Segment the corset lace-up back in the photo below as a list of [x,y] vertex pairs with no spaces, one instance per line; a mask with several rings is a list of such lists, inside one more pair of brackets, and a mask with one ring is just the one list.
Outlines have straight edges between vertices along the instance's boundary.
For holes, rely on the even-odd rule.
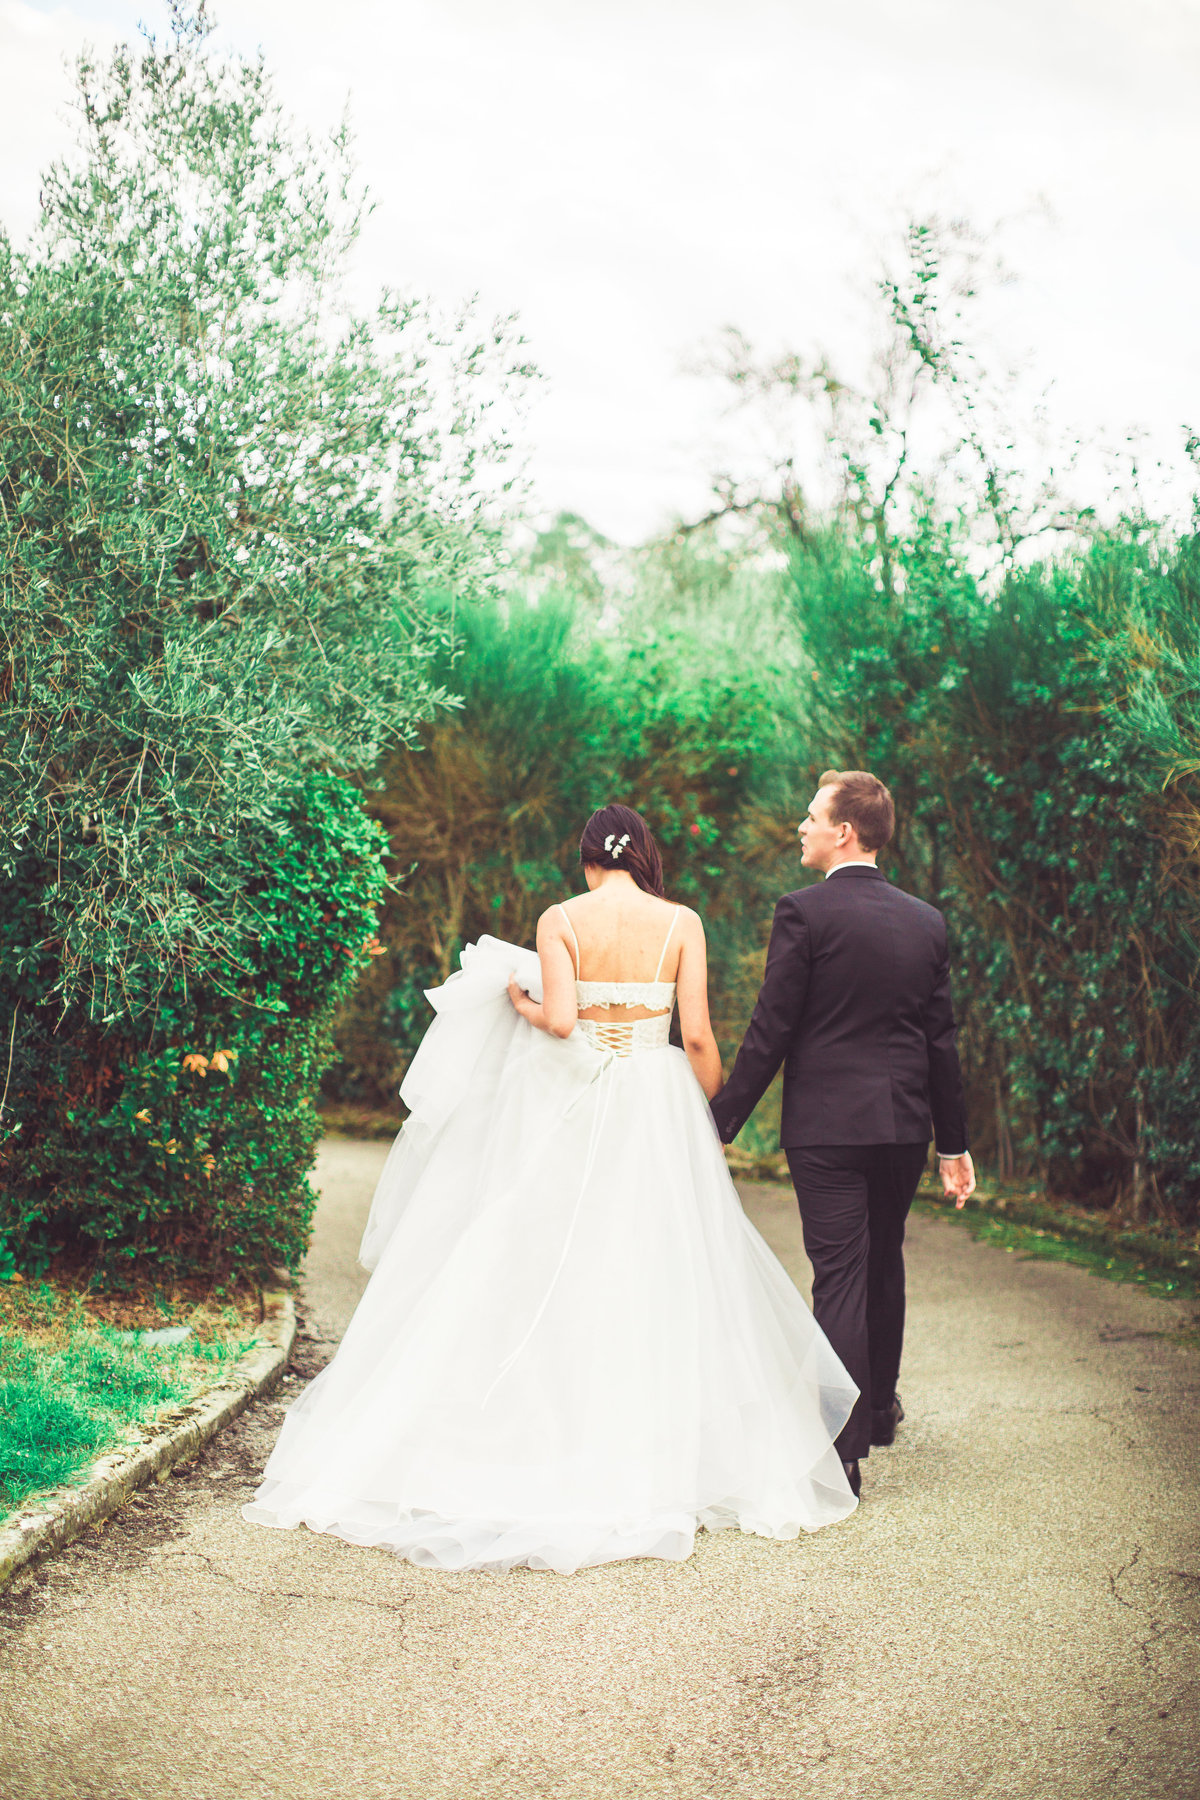
[[606,1007],[644,1007],[658,1016],[633,1020],[612,1018],[602,1020],[579,1018],[576,1029],[594,1048],[620,1056],[629,1056],[642,1051],[663,1049],[669,1045],[670,1024],[675,1001],[676,983],[659,980],[667,950],[681,908],[676,907],[660,955],[654,979],[648,982],[582,981],[578,979],[580,964],[579,944],[568,914],[560,903],[559,908],[566,923],[574,949],[577,1005],[580,1009]]
[[641,1051],[662,1049],[669,1045],[671,1014],[670,1010],[656,1017],[631,1021],[579,1019],[576,1028],[596,1050],[610,1051],[619,1056],[629,1056]]

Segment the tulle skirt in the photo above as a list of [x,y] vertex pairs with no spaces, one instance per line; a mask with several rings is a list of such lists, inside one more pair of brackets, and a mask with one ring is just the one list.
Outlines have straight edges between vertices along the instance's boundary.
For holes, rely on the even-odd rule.
[[466,957],[464,973],[430,996],[440,1009],[402,1091],[414,1109],[383,1172],[360,1255],[375,1270],[334,1359],[293,1404],[245,1519],[281,1529],[302,1525],[440,1569],[575,1569],[629,1557],[687,1558],[700,1526],[788,1539],[846,1517],[855,1507],[834,1442],[858,1393],[785,1271],[743,1214],[700,1088],[682,1052],[669,1046],[619,1058],[535,1031],[510,1008],[503,986],[514,966],[535,986],[529,953],[487,938]]

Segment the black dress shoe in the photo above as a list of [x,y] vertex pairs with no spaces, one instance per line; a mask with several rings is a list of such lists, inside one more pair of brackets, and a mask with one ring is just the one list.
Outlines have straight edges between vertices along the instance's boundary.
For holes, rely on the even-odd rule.
[[856,1499],[860,1496],[862,1483],[859,1460],[848,1461],[843,1459],[842,1464],[851,1491]]
[[898,1393],[888,1407],[872,1411],[871,1440],[872,1446],[885,1447],[891,1445],[894,1441],[898,1424],[905,1416]]

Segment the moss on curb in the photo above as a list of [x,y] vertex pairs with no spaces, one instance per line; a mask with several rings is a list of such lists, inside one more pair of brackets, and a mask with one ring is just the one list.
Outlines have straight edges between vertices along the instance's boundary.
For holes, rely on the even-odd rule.
[[914,1205],[920,1212],[966,1226],[974,1238],[1026,1256],[1071,1263],[1110,1280],[1133,1284],[1162,1299],[1192,1299],[1200,1295],[1200,1248],[1194,1240],[1174,1231],[1114,1223],[1106,1213],[1089,1214],[1081,1208],[1057,1206],[1025,1191],[984,1180],[962,1212],[943,1197],[931,1178],[923,1182]]

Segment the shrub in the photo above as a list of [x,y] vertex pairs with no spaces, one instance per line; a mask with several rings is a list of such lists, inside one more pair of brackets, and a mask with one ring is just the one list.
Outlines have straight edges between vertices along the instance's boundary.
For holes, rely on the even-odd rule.
[[[312,1098],[332,1050],[331,1019],[364,963],[383,886],[380,833],[364,816],[357,790],[333,777],[313,775],[296,788],[274,822],[226,847],[238,859],[240,884],[258,919],[257,933],[246,941],[236,984],[176,977],[164,990],[154,1019],[116,1032],[56,1006],[50,993],[27,992],[13,1043],[8,1108],[13,1124],[0,1153],[0,1231],[25,1265],[48,1245],[67,1244],[96,1256],[106,1272],[134,1258],[173,1274],[202,1266],[215,1275],[260,1274],[276,1263],[295,1268],[306,1246],[314,1197],[306,1178],[320,1129]],[[21,932],[20,911],[9,913],[0,930]],[[36,912],[40,888],[31,883],[30,912]]]

